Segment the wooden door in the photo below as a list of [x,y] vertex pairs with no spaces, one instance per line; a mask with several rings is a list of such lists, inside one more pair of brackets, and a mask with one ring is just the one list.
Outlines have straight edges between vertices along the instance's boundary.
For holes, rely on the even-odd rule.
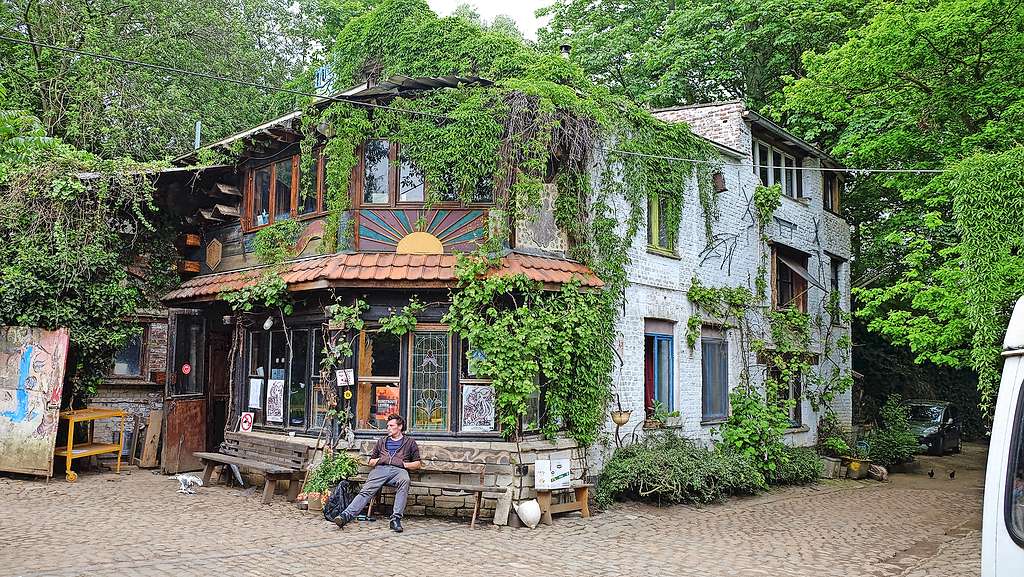
[[201,463],[192,453],[207,450],[207,432],[208,399],[206,383],[205,320],[198,310],[172,310],[169,329],[169,357],[171,364],[169,368],[166,388],[164,449],[162,453],[162,468],[166,474],[202,469]]
[[231,334],[228,330],[212,330],[212,326],[208,329],[206,341],[206,365],[207,369],[206,388],[209,398],[209,403],[207,407],[207,446],[209,451],[215,451],[220,445],[224,439],[224,434],[229,406],[229,393]]

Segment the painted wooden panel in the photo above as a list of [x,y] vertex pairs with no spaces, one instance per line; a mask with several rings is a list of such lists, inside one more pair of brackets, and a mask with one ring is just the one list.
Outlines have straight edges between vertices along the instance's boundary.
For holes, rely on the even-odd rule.
[[68,332],[64,329],[56,331],[25,327],[0,327],[0,470],[47,476],[52,475],[52,465],[68,346]]
[[469,252],[473,250],[485,239],[486,211],[478,209],[417,209],[362,209],[358,211],[357,236],[357,251],[395,252],[403,239],[427,236],[432,237],[438,242],[443,252],[448,253],[456,251]]

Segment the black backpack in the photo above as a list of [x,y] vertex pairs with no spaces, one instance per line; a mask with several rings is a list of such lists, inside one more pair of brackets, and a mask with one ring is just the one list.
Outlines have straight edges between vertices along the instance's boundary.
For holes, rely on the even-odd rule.
[[323,508],[323,515],[326,520],[331,522],[345,510],[352,501],[349,483],[347,480],[341,480],[331,493]]

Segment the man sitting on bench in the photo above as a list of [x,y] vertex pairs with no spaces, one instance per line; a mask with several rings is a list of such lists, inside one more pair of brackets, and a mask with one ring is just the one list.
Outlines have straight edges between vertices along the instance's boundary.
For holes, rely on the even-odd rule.
[[357,516],[382,487],[386,485],[396,488],[393,511],[390,522],[390,529],[399,533],[403,531],[401,523],[408,496],[410,485],[408,470],[415,470],[421,467],[420,453],[416,441],[411,437],[403,434],[406,427],[405,421],[399,414],[390,414],[387,420],[387,436],[380,438],[371,453],[368,464],[372,469],[358,494],[344,511],[333,520],[341,528]]

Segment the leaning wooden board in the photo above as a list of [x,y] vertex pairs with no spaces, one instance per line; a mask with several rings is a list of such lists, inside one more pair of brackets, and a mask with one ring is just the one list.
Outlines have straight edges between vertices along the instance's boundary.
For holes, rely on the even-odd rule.
[[163,419],[163,410],[154,410],[150,412],[147,422],[145,442],[143,446],[142,454],[139,461],[139,466],[143,468],[154,468],[159,466],[159,448]]

